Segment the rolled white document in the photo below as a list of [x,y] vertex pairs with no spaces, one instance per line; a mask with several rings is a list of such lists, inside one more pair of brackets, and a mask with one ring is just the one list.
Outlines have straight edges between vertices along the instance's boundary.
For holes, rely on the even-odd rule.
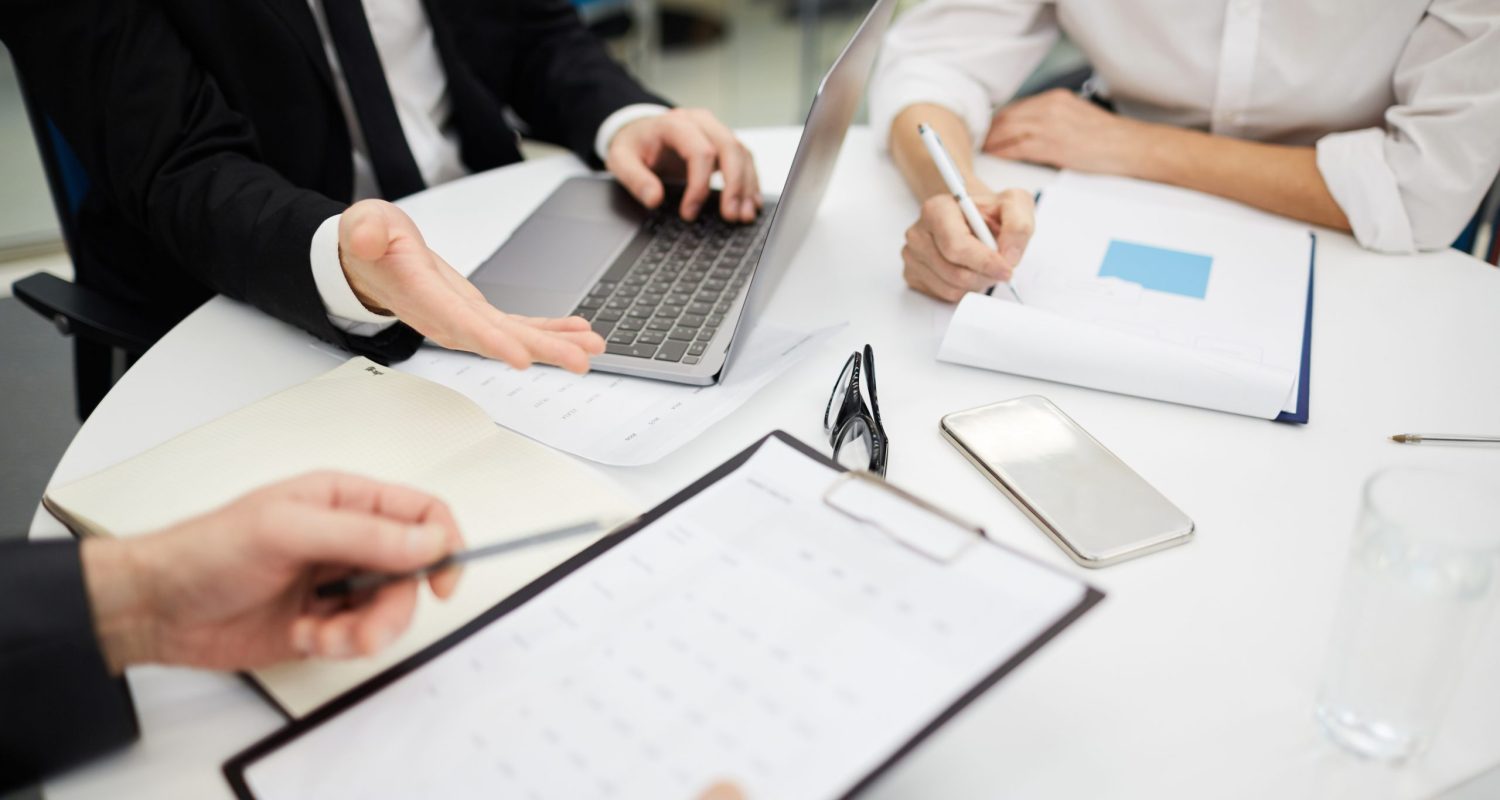
[[971,292],[960,302],[940,346],[938,360],[1092,388],[1273,420],[1280,414],[1298,376],[1286,370],[1146,337]]

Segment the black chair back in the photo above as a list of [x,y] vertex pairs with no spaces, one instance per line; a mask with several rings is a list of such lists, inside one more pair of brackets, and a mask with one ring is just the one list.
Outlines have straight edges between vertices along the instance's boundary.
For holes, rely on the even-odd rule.
[[[169,320],[153,319],[106,294],[46,273],[36,273],[13,284],[15,297],[54,323],[64,335],[74,335],[76,414],[85,420],[127,368],[170,328]],[[35,101],[18,69],[18,82],[65,243],[77,275],[100,274],[108,265],[83,263],[92,258],[89,247],[83,246],[85,232],[80,229],[80,212],[93,186],[86,168],[63,134]]]

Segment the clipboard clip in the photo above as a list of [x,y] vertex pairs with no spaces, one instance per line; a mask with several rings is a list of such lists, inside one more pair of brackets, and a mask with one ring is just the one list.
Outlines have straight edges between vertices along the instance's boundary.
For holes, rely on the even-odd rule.
[[959,559],[974,543],[987,538],[982,528],[970,524],[942,509],[891,484],[870,471],[849,471],[838,476],[823,493],[822,500],[827,506],[859,524],[876,529],[910,550],[939,563],[947,564]]

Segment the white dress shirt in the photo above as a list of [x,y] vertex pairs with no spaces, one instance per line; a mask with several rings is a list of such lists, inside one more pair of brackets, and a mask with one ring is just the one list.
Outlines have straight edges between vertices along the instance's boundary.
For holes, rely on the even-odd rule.
[[[461,160],[459,142],[450,118],[450,103],[445,74],[424,5],[418,0],[361,0],[406,141],[427,186],[436,186],[469,173]],[[377,314],[364,307],[347,283],[339,256],[337,215],[326,220],[316,231],[311,244],[310,262],[314,280],[331,321],[345,331],[359,335],[372,335],[396,321],[393,316]],[[365,142],[319,0],[308,0],[324,44],[352,144],[354,175],[353,199],[358,200],[381,196]],[[667,108],[653,104],[635,104],[619,109],[602,122],[595,139],[595,150],[602,160],[614,135],[629,122],[664,112]]]
[[1447,247],[1468,221],[1500,168],[1500,0],[972,0],[929,0],[899,19],[890,31],[871,88],[871,120],[883,142],[897,113],[919,101],[943,105],[963,117],[976,143],[983,143],[995,106],[1007,102],[1064,31],[1084,51],[1117,111],[1126,116],[1258,141],[1315,147],[1319,171],[1363,247],[1391,253]]

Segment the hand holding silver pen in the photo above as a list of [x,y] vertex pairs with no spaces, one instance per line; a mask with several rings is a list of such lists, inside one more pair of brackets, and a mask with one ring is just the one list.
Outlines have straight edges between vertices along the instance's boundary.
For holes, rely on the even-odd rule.
[[314,593],[317,598],[326,599],[371,591],[396,582],[419,579],[468,562],[517,551],[598,531],[604,526],[599,520],[588,520],[581,523],[452,553],[433,563],[418,569],[400,573],[360,572],[315,586]]

